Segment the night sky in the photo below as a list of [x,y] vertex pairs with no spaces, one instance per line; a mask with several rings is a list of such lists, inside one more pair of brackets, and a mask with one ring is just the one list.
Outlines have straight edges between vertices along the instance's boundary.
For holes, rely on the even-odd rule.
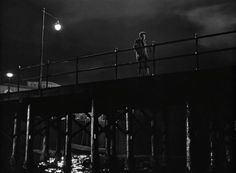
[[[10,70],[14,72],[18,65],[24,66],[36,64],[40,63],[40,47],[42,16],[42,8],[45,7],[47,11],[59,18],[63,26],[63,30],[59,32],[54,31],[52,27],[55,20],[46,15],[45,38],[45,60],[53,60],[68,59],[72,57],[91,54],[109,50],[128,48],[132,47],[134,40],[137,38],[139,31],[146,31],[148,35],[148,42],[154,41],[159,42],[191,37],[196,33],[200,35],[234,30],[236,27],[236,1],[234,0],[171,0],[101,0],[97,1],[91,0],[26,0],[22,1],[16,0],[1,0],[1,44],[0,69],[1,79],[4,73]],[[200,43],[202,47],[233,46],[236,42],[235,34],[225,39],[218,38],[217,42],[214,40],[207,40]],[[93,62],[97,62],[97,64],[104,64],[102,60],[96,59]],[[70,69],[70,66],[65,66],[61,69]],[[93,64],[91,59],[88,63]],[[178,49],[185,49],[184,46]]]

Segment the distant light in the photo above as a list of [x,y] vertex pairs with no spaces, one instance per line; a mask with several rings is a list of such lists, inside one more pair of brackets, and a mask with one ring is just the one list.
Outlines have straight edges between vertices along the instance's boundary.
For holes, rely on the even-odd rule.
[[9,72],[7,74],[6,72],[6,76],[9,78],[11,78],[15,75],[13,73]]
[[59,21],[58,20],[54,26],[55,30],[60,31],[62,27]]

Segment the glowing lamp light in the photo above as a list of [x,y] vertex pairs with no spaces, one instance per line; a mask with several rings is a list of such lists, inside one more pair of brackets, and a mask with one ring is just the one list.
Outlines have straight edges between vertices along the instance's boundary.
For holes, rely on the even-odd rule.
[[7,74],[6,72],[6,76],[9,78],[11,78],[15,75],[13,73],[9,72]]
[[54,27],[56,31],[60,31],[62,28],[62,27],[59,21],[57,21],[55,25],[54,26]]

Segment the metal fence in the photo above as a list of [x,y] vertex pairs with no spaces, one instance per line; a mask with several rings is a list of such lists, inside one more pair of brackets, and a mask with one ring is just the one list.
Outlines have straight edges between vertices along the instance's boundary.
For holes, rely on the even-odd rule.
[[[92,73],[96,72],[100,70],[110,70],[105,74],[109,76],[108,80],[115,80],[123,78],[130,77],[129,75],[118,75],[120,74],[125,73],[125,69],[129,68],[132,66],[137,66],[139,62],[136,61],[134,57],[134,48],[122,49],[115,48],[114,50],[85,56],[75,57],[70,59],[57,61],[47,61],[47,63],[44,63],[42,67],[44,70],[43,77],[42,77],[45,82],[42,88],[42,84],[38,85],[38,89],[43,88],[48,88],[50,79],[55,78],[60,78],[61,80],[65,80],[66,76],[70,76],[71,82],[70,84],[77,84],[84,83],[80,80],[85,72]],[[232,31],[219,33],[200,36],[196,34],[192,37],[188,38],[170,41],[158,43],[153,43],[142,48],[147,47],[150,51],[150,56],[147,62],[152,70],[151,75],[155,75],[159,74],[158,69],[161,65],[158,65],[160,62],[173,60],[178,59],[191,57],[192,61],[191,70],[197,71],[201,69],[200,62],[200,56],[208,54],[230,51],[236,51],[236,46],[234,45],[229,47],[221,48],[216,48],[202,51],[198,48],[202,45],[198,42],[204,39],[216,37],[221,36],[229,36],[234,39],[236,30]],[[20,90],[20,86],[23,82],[32,81],[39,81],[39,74],[40,64],[36,65],[23,67],[19,66],[18,70],[17,79],[13,82],[17,83],[18,93]],[[180,44],[182,43],[190,43],[193,50],[184,52],[174,55],[170,55],[162,56],[158,54],[158,49],[163,46],[170,45]],[[87,64],[91,64],[90,62],[96,61],[100,64],[102,62],[108,62],[101,65],[96,65],[90,66],[85,64],[82,68],[82,62],[88,60],[88,61]],[[23,75],[24,73],[31,74],[36,74],[32,76]],[[133,58],[128,58],[124,60],[127,54]],[[68,66],[67,70],[63,71],[64,66]],[[108,78],[105,77],[100,80],[105,80]],[[135,74],[131,77],[137,76],[137,72],[135,76]],[[103,60],[105,56],[105,60]]]

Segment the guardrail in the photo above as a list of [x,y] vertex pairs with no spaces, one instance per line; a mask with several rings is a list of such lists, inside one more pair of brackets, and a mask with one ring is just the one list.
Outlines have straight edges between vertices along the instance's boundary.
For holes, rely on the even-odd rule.
[[[44,63],[42,67],[46,70],[46,74],[43,75],[43,78],[46,82],[46,88],[48,88],[49,78],[56,77],[61,77],[67,75],[74,74],[74,84],[79,85],[79,74],[83,72],[87,72],[100,70],[105,69],[114,69],[114,80],[118,80],[118,71],[121,67],[134,65],[140,63],[135,61],[120,63],[118,62],[120,54],[125,52],[134,51],[134,48],[122,49],[115,48],[114,50],[95,54],[77,57],[65,60],[55,61],[47,61],[47,63]],[[159,61],[164,61],[182,58],[187,57],[194,57],[195,61],[193,70],[200,70],[199,60],[199,56],[201,55],[219,52],[236,50],[236,46],[229,47],[204,51],[199,51],[199,40],[205,39],[207,38],[225,35],[234,34],[236,33],[236,30],[232,31],[219,33],[200,36],[199,37],[196,33],[193,37],[182,39],[170,41],[159,43],[154,43],[148,45],[141,48],[149,48],[151,53],[150,57],[147,61],[147,63],[151,64],[152,68],[152,75],[157,75],[157,67],[156,63]],[[194,47],[194,51],[190,53],[186,53],[170,56],[160,57],[156,56],[156,49],[161,46],[174,44],[179,43],[187,42],[189,41],[193,41]],[[106,56],[109,55],[113,58],[113,63],[106,65],[81,69],[79,69],[80,63],[82,60],[95,58],[103,56]],[[19,93],[20,89],[20,83],[26,81],[30,81],[34,80],[39,81],[39,75],[25,78],[22,76],[22,72],[27,70],[31,70],[35,69],[40,68],[40,64],[35,65],[23,67],[19,66],[18,70],[17,79],[17,89]],[[64,72],[56,73],[49,73],[50,68],[54,65],[61,64],[66,64],[68,63],[73,63],[73,70]],[[42,88],[41,85],[38,89]]]

